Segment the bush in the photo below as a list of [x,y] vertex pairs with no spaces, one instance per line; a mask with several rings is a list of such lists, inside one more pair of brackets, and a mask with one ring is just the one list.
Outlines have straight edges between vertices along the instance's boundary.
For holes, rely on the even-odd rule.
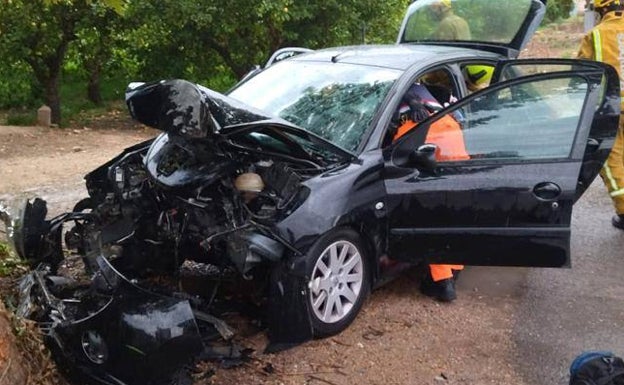
[[15,276],[21,274],[25,271],[24,268],[24,264],[12,254],[9,245],[1,241],[0,242],[0,278],[3,277]]
[[29,67],[23,63],[4,63],[0,62],[0,108],[3,109],[15,107],[32,106],[37,104],[33,97],[34,92],[33,79],[34,78]]
[[557,21],[568,18],[573,10],[575,4],[574,0],[548,0],[545,18],[545,22],[548,23]]
[[13,126],[30,126],[36,124],[36,112],[34,109],[30,110],[24,109],[10,109],[7,114],[6,119],[6,124]]

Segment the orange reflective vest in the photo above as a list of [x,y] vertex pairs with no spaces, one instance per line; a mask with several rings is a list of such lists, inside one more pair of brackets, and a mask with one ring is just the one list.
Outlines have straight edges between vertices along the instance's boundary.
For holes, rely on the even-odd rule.
[[[426,143],[431,143],[436,144],[436,160],[441,161],[466,160],[469,156],[466,150],[460,125],[451,115],[445,115],[444,117],[432,123],[427,134]],[[463,265],[429,264],[431,278],[435,283],[445,279],[449,279],[453,277],[453,270],[463,270]],[[409,119],[400,126],[394,136],[394,142],[419,124]]]
[[[441,161],[451,161],[466,160],[470,158],[466,150],[462,132],[459,124],[451,115],[447,115],[432,123],[426,137],[425,142],[437,145],[436,156],[436,160]],[[409,119],[399,127],[393,138],[394,142],[419,124]]]

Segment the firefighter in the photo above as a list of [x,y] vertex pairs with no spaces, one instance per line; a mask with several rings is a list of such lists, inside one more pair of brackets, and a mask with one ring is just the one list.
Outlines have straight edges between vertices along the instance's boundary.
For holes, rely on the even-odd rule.
[[494,71],[494,67],[490,65],[483,65],[471,64],[465,66],[462,71],[464,76],[465,82],[467,87],[470,92],[475,92],[488,87],[492,77]]
[[[624,92],[624,74],[622,70],[624,63],[624,0],[593,0],[594,10],[600,14],[601,20],[583,39],[578,54],[579,58],[590,59],[610,64],[617,70],[620,77],[621,92]],[[616,214],[612,219],[613,226],[624,231],[624,120],[620,114],[620,124],[612,150],[600,174],[614,203]]]
[[[436,161],[449,161],[470,159],[466,150],[460,125],[452,115],[446,115],[431,124],[425,140],[426,143],[437,144]],[[399,113],[401,124],[397,129],[393,139],[396,140],[417,126],[419,122],[425,119],[442,108],[439,102],[432,96],[424,85],[415,82],[406,93],[399,108]],[[430,264],[428,268],[428,274],[421,284],[421,293],[443,302],[451,302],[456,298],[455,285],[455,278],[464,267],[460,265],[452,265]]]
[[471,35],[469,27],[466,21],[462,18],[454,14],[452,9],[451,0],[439,0],[438,2],[431,4],[430,9],[434,20],[439,22],[437,29],[433,33],[432,38],[439,40],[471,40]]

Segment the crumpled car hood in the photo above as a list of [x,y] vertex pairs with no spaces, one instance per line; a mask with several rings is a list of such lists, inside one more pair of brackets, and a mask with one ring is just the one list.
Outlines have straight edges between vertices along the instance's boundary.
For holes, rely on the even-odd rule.
[[212,138],[268,125],[281,128],[287,133],[291,133],[305,141],[329,151],[345,160],[351,160],[357,158],[354,154],[337,146],[321,137],[278,117],[274,117],[234,99],[199,85],[179,79],[147,83],[132,83],[126,91],[126,100],[131,116],[142,124],[173,134],[194,138]]

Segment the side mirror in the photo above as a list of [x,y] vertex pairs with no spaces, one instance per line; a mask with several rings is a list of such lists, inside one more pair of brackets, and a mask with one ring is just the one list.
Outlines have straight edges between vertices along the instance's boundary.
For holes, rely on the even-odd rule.
[[437,166],[437,162],[435,158],[437,147],[435,144],[423,144],[411,153],[409,159],[410,165],[429,171],[433,171]]

